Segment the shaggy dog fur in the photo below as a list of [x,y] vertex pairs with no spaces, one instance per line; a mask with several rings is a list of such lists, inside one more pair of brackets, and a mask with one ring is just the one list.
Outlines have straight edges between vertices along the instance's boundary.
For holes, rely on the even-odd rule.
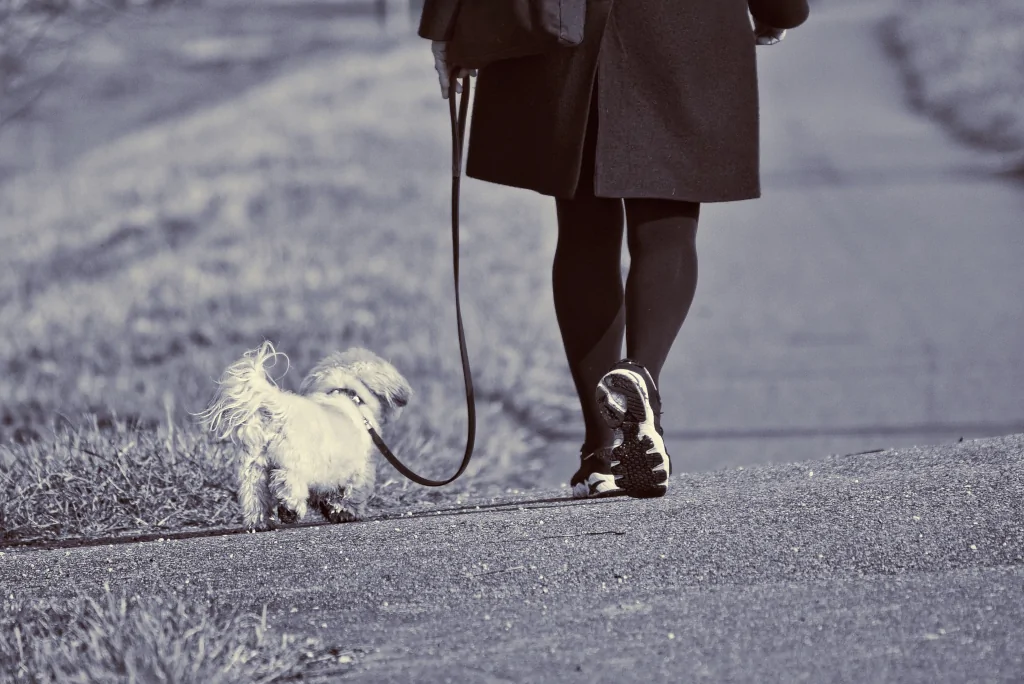
[[375,446],[364,424],[364,418],[379,435],[382,427],[399,415],[413,393],[407,381],[392,365],[367,349],[355,348],[330,354],[314,367],[302,381],[298,394],[278,388],[266,371],[266,364],[281,354],[267,341],[228,367],[219,382],[217,397],[199,417],[203,426],[222,439],[229,438],[241,447],[238,469],[238,498],[246,525],[251,529],[266,529],[274,525],[274,507],[281,523],[293,523],[303,518],[312,504],[332,523],[361,518],[374,487],[375,470],[371,456]]

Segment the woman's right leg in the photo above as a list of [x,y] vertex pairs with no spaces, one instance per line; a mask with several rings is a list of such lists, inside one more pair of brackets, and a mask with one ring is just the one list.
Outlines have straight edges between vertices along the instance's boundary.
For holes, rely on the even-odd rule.
[[598,382],[611,365],[620,359],[625,332],[624,288],[621,269],[622,247],[625,219],[622,199],[594,197],[593,186],[597,110],[593,106],[584,145],[580,180],[574,198],[556,200],[558,236],[552,271],[555,310],[570,371],[580,400],[586,432],[584,454],[612,444],[613,432],[602,418],[595,395]]
[[571,200],[557,200],[558,238],[552,270],[555,311],[569,368],[580,400],[586,433],[584,452],[611,445],[613,433],[602,418],[595,395],[598,382],[611,365],[620,360],[625,330],[624,293],[621,270],[623,227],[623,212],[621,200],[578,196]]

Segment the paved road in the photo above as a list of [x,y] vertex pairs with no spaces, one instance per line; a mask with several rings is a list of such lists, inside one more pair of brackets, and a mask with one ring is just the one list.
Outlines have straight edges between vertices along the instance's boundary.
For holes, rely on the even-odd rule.
[[312,634],[357,656],[336,675],[343,681],[378,682],[922,682],[1021,682],[1024,663],[1024,435],[931,449],[915,449],[697,474],[676,480],[669,496],[656,500],[544,501],[545,493],[492,508],[453,510],[398,519],[268,533],[50,551],[8,551],[0,560],[0,587],[17,597],[59,595],[71,588],[97,588],[104,581],[142,594],[161,586],[198,599],[209,594],[256,609],[266,600],[271,627]]
[[[815,8],[807,26],[791,32],[779,47],[761,48],[763,197],[757,201],[705,206],[702,215],[700,281],[694,307],[665,368],[663,379],[669,449],[680,455],[680,467],[696,470],[891,447],[939,443],[1024,430],[1024,273],[1024,184],[994,174],[989,158],[952,142],[935,124],[907,110],[898,72],[878,40],[878,27],[893,1],[832,2]],[[567,478],[579,440],[553,455],[553,478]]]

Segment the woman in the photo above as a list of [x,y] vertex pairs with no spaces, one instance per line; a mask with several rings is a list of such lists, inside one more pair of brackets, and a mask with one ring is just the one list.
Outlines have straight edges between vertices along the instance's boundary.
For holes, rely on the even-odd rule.
[[[664,496],[671,466],[662,435],[659,374],[690,307],[697,283],[696,234],[701,203],[745,200],[760,197],[758,100],[755,44],[776,44],[788,29],[804,24],[810,12],[806,0],[589,0],[583,44],[546,55],[497,62],[479,71],[465,172],[468,177],[534,191],[555,198],[558,237],[552,272],[555,308],[569,367],[580,400],[586,432],[580,453],[580,467],[571,480],[574,496],[584,497],[620,491],[635,497]],[[445,44],[460,0],[425,0],[418,34],[432,42],[443,97],[447,97],[449,75],[464,76],[458,65],[447,65]],[[624,223],[631,267],[623,287],[620,265]],[[627,358],[620,358],[624,338]]]

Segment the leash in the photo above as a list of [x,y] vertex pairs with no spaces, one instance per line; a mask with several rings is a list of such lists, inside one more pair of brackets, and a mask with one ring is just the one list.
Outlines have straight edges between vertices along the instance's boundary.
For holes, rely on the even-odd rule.
[[463,81],[463,92],[459,102],[458,113],[456,113],[456,78],[450,78],[448,97],[452,130],[453,153],[452,172],[452,212],[451,216],[455,297],[459,343],[466,391],[468,418],[468,428],[467,445],[460,467],[454,475],[444,480],[432,480],[419,475],[407,467],[394,455],[368,421],[364,417],[364,424],[381,454],[402,474],[417,484],[433,487],[445,486],[460,477],[469,465],[474,445],[476,428],[474,390],[464,336],[459,293],[459,200],[462,169],[463,143],[469,102],[470,76],[466,75]]

